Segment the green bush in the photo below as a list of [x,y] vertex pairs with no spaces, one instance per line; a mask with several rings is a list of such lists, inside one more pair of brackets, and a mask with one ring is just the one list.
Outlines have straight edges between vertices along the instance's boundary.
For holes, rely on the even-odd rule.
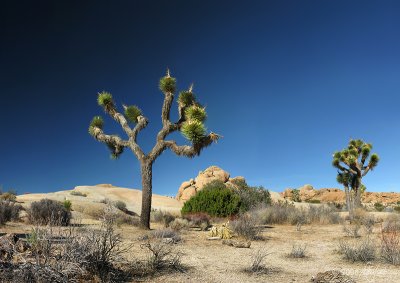
[[382,203],[378,202],[374,204],[374,207],[377,211],[382,212],[385,208],[385,207]]
[[262,187],[253,187],[249,186],[243,181],[235,181],[236,188],[234,188],[234,192],[240,197],[240,209],[239,207],[240,212],[245,212],[250,210],[256,207],[266,205],[271,205],[271,197],[269,191]]
[[293,189],[292,192],[292,201],[297,202],[301,202],[300,193],[301,192],[297,189]]
[[225,184],[219,181],[214,181],[204,186],[204,188],[195,195],[186,201],[181,211],[183,214],[199,212],[205,212],[211,216],[222,217],[233,215],[238,213],[240,208],[241,202],[239,195],[235,193],[230,189],[225,186]]

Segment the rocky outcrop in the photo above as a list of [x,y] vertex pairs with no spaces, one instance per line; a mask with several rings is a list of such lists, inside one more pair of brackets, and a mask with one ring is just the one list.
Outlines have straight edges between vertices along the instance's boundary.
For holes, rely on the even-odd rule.
[[226,184],[226,185],[236,187],[236,182],[245,182],[245,178],[240,176],[238,177],[230,178],[230,174],[222,169],[216,166],[212,166],[201,172],[200,171],[197,177],[188,181],[183,182],[180,187],[177,194],[176,199],[182,201],[186,201],[196,194],[199,191],[203,189],[205,185],[213,181],[220,181]]
[[[305,185],[297,189],[299,192],[300,199],[302,202],[306,202],[314,200],[318,200],[322,203],[327,203],[331,202],[336,203],[345,203],[345,195],[344,191],[337,188],[327,188],[315,189],[310,185]],[[383,193],[365,192],[362,196],[362,203],[375,203],[379,202],[386,205],[389,204],[395,204],[400,201],[400,193]],[[293,189],[288,188],[281,194],[284,199],[289,200],[293,200]]]

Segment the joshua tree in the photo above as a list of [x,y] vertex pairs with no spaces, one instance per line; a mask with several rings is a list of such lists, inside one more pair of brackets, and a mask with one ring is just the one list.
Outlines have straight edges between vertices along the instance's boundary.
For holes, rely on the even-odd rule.
[[[125,148],[129,148],[139,160],[141,168],[142,186],[142,206],[140,220],[142,227],[148,229],[150,228],[150,218],[152,191],[152,168],[153,162],[167,149],[171,149],[176,155],[192,158],[199,155],[202,149],[217,141],[221,136],[212,132],[207,135],[204,123],[207,117],[205,109],[196,100],[192,86],[186,91],[179,92],[178,103],[179,120],[174,123],[170,121],[170,111],[176,89],[176,79],[170,76],[169,70],[166,75],[160,79],[159,86],[164,95],[164,99],[161,116],[162,120],[162,128],[157,135],[155,145],[150,152],[146,154],[137,143],[137,134],[147,126],[148,120],[137,106],[133,105],[129,106],[123,105],[124,113],[122,114],[118,112],[111,94],[104,91],[98,94],[98,103],[104,110],[108,114],[117,122],[121,125],[128,138],[125,140],[117,135],[108,135],[103,132],[103,119],[99,116],[94,117],[89,126],[89,133],[97,140],[106,144],[110,150],[112,158],[118,158]],[[188,139],[191,145],[177,145],[176,141],[167,139],[168,134],[179,130],[187,140]],[[130,124],[135,126],[131,128]]]
[[346,204],[349,211],[350,217],[352,219],[354,215],[354,208],[361,206],[361,193],[365,191],[365,187],[362,183],[362,179],[368,172],[376,167],[379,161],[379,158],[377,154],[372,154],[367,162],[372,146],[372,145],[360,140],[350,140],[348,147],[340,151],[334,153],[332,165],[338,169],[337,182],[344,185],[346,197]]

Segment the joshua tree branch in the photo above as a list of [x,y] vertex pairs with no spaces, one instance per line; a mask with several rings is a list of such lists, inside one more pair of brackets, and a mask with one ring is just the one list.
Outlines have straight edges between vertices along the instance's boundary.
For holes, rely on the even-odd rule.
[[120,124],[123,129],[128,136],[131,137],[132,134],[132,130],[129,125],[125,117],[120,113],[116,111],[115,107],[104,107],[105,111],[116,121]]
[[343,171],[344,172],[355,174],[357,174],[357,172],[352,169],[346,162],[345,164],[349,166],[349,168],[344,167],[339,164],[338,163],[337,168]]
[[174,96],[173,93],[169,92],[168,92],[166,93],[165,94],[165,98],[163,103],[162,112],[162,118],[163,128],[168,127],[171,123],[169,119],[170,119],[170,111]]
[[93,135],[95,139],[99,141],[104,143],[108,143],[122,147],[129,147],[129,141],[124,140],[119,137],[120,136],[114,135],[106,135],[101,129],[97,127],[93,127]]

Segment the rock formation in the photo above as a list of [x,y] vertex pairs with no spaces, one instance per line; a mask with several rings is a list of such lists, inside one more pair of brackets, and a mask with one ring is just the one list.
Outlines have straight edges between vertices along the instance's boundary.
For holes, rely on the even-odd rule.
[[191,179],[182,183],[179,189],[177,194],[176,199],[182,201],[186,201],[196,194],[198,191],[202,190],[205,185],[213,181],[218,180],[228,185],[235,187],[235,182],[240,181],[244,181],[245,183],[245,178],[240,176],[234,178],[230,178],[230,174],[222,169],[216,166],[211,166],[203,171],[199,172],[198,176],[194,179]]
[[[306,202],[313,200],[318,200],[322,203],[327,203],[329,202],[345,204],[345,195],[344,191],[337,188],[329,188],[315,189],[310,185],[304,185],[298,189],[301,201]],[[389,204],[397,204],[400,200],[400,193],[384,193],[366,192],[362,194],[362,203],[373,203],[379,202],[386,205]],[[288,188],[281,194],[283,198],[288,200],[292,200],[293,194],[293,189]]]

